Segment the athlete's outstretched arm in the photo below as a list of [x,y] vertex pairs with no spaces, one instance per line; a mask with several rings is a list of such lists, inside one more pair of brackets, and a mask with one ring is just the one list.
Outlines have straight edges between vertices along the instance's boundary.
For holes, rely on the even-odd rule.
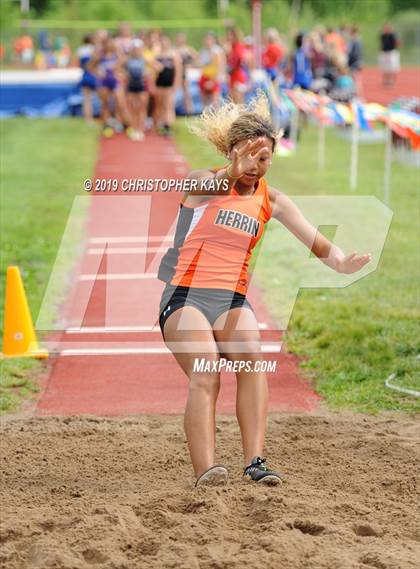
[[371,260],[371,254],[358,255],[355,251],[346,256],[340,248],[333,244],[314,227],[304,216],[297,206],[288,196],[277,190],[270,188],[269,192],[272,209],[272,216],[283,224],[297,237],[325,264],[337,272],[350,274],[359,270]]

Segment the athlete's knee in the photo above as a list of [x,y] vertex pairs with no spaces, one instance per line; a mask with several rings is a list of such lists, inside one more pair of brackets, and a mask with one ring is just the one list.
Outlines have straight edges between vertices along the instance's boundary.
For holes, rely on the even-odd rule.
[[221,351],[229,358],[234,356],[235,359],[254,359],[259,357],[261,353],[261,344],[258,337],[251,337],[247,335],[237,335],[228,341],[223,342],[223,346],[220,346]]
[[[210,370],[194,372],[192,372],[190,376],[190,381],[189,388],[190,392],[197,392],[204,393],[210,396],[217,396],[220,389],[220,373],[217,371]],[[208,360],[210,364],[210,369],[212,365],[217,366],[219,361],[215,360]]]

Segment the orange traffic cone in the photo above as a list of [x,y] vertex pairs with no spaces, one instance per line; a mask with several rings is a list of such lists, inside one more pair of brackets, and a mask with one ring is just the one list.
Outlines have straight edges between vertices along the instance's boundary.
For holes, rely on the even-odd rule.
[[47,358],[48,352],[39,348],[32,321],[20,273],[18,267],[14,266],[9,266],[7,270],[6,281],[6,292],[3,343],[3,349],[2,358],[17,357],[24,357]]

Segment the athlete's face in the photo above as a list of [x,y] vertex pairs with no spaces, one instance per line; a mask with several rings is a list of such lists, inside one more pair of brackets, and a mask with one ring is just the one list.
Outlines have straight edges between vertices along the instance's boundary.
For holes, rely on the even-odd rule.
[[[244,158],[244,163],[245,169],[244,173],[239,180],[237,184],[247,187],[253,186],[258,180],[265,175],[271,164],[273,153],[273,144],[272,140],[266,137],[258,137],[250,140],[257,142],[258,144],[254,151]],[[231,152],[231,156],[234,149],[240,150],[247,144],[248,138],[235,144]]]

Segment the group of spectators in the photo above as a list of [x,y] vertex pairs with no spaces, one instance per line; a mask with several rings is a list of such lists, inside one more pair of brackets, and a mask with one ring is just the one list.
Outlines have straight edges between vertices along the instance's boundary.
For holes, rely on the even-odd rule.
[[[42,69],[54,67],[66,67],[72,64],[72,54],[69,42],[67,37],[63,35],[57,35],[52,40],[47,32],[43,30],[39,32],[36,43],[30,33],[24,33],[14,39],[12,43],[12,59],[13,63],[28,65],[29,64],[33,65],[38,69]],[[0,46],[0,53],[2,60],[5,55],[5,48]]]
[[357,94],[361,95],[362,88],[359,74],[362,68],[363,58],[362,44],[357,26],[348,27],[344,26],[337,30],[330,27],[324,31],[317,29],[306,35],[301,33],[295,37],[295,50],[293,56],[293,63],[292,86],[297,86],[317,92],[325,92],[335,99],[345,101],[349,100]]
[[[326,30],[316,29],[307,34],[299,33],[295,39],[295,50],[292,56],[292,77],[291,86],[297,86],[317,92],[324,92],[329,94],[333,99],[346,102],[356,96],[363,97],[363,88],[360,74],[363,64],[363,46],[358,27],[354,26],[343,26],[338,29],[330,28]],[[383,74],[383,86],[386,87],[394,84],[398,72],[400,68],[399,51],[399,41],[391,25],[386,23],[383,28],[380,35],[379,63]]]
[[[222,40],[210,31],[204,35],[201,48],[197,50],[188,44],[185,33],[178,33],[173,42],[169,36],[153,30],[133,34],[129,24],[124,23],[112,37],[106,30],[98,30],[95,34],[86,36],[77,53],[82,71],[83,110],[86,120],[92,120],[92,95],[96,91],[101,101],[101,110],[105,136],[111,136],[115,131],[125,128],[128,136],[134,140],[144,140],[145,129],[154,127],[161,135],[169,135],[175,118],[175,91],[182,90],[184,111],[191,115],[193,108],[189,83],[189,68],[199,69],[198,84],[203,105],[217,105],[221,99],[223,86],[227,85],[230,96],[234,102],[241,103],[253,87],[253,71],[257,66],[252,36],[244,37],[239,29],[229,29]],[[268,79],[278,86],[299,87],[328,93],[344,100],[353,96],[356,91],[357,77],[362,65],[362,44],[356,27],[339,29],[315,30],[308,34],[298,33],[293,50],[289,50],[286,41],[274,27],[264,31],[261,61]]]
[[[254,70],[258,68],[252,36],[244,36],[239,29],[229,29],[222,38],[209,31],[203,36],[201,48],[196,49],[189,45],[185,33],[179,33],[173,39],[157,30],[141,31],[135,34],[128,23],[123,23],[113,35],[104,28],[86,36],[75,54],[82,71],[83,115],[88,122],[93,120],[93,94],[97,93],[100,100],[104,135],[111,136],[116,131],[125,129],[129,137],[137,141],[143,140],[145,131],[151,127],[163,135],[169,135],[175,118],[175,92],[182,91],[184,112],[189,115],[194,111],[190,87],[191,69],[198,70],[198,86],[203,106],[218,104],[226,90],[234,102],[241,103],[254,87]],[[297,86],[319,93],[326,93],[336,100],[349,101],[355,96],[364,96],[360,74],[363,63],[363,45],[357,26],[342,26],[338,28],[316,28],[307,33],[297,33],[290,48],[283,36],[274,28],[265,29],[260,57],[266,80],[273,83],[276,88]],[[380,36],[380,62],[383,72],[384,86],[392,84],[399,69],[398,40],[391,26],[386,23]],[[61,53],[63,60],[71,60],[67,41],[50,42],[47,34],[40,33],[40,51],[48,58],[54,53]],[[23,61],[30,61],[34,51],[31,37],[25,35],[16,40],[15,51]]]
[[83,110],[86,121],[91,121],[93,116],[93,92],[97,93],[101,102],[101,112],[105,136],[112,136],[115,131],[125,129],[130,138],[137,141],[143,140],[146,129],[153,128],[162,135],[170,135],[175,116],[175,94],[178,89],[182,91],[185,113],[192,114],[193,108],[189,79],[189,68],[199,69],[198,84],[203,105],[217,105],[222,95],[222,88],[228,76],[231,97],[237,102],[241,102],[247,90],[251,88],[250,73],[252,66],[252,46],[241,42],[239,32],[230,29],[222,46],[212,31],[205,34],[201,48],[197,50],[188,44],[185,33],[178,33],[174,41],[168,36],[156,30],[144,31],[134,35],[128,24],[122,24],[115,35],[111,35],[105,30],[98,30],[95,34],[86,36],[82,45],[77,52],[83,73],[81,84],[83,95]]
[[189,50],[183,33],[178,35],[175,46],[169,36],[156,31],[142,32],[134,36],[128,24],[122,24],[115,35],[110,35],[107,30],[98,30],[95,34],[86,36],[82,45],[77,52],[83,73],[81,81],[83,96],[83,112],[86,120],[91,121],[93,117],[93,92],[97,93],[100,99],[104,135],[110,137],[116,131],[124,130],[131,139],[137,141],[144,140],[145,129],[153,127],[162,135],[170,135],[175,116],[175,91],[184,84]]

